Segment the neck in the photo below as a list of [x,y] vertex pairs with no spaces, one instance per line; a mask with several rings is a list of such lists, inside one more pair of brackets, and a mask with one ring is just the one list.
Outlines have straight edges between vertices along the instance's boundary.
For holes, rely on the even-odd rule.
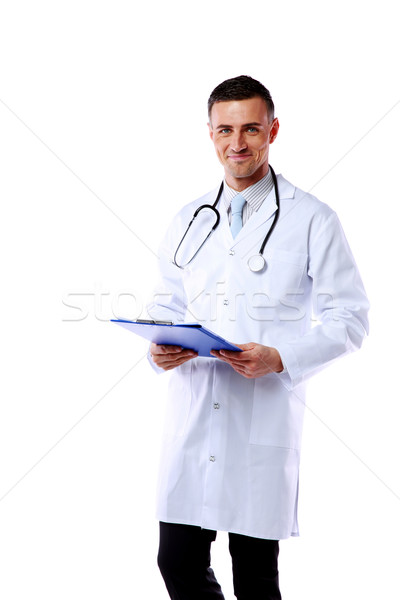
[[260,173],[255,173],[251,176],[245,177],[235,177],[230,174],[225,173],[225,180],[228,186],[238,192],[241,192],[252,185],[253,185],[265,177],[269,170],[269,165],[267,165],[267,168]]

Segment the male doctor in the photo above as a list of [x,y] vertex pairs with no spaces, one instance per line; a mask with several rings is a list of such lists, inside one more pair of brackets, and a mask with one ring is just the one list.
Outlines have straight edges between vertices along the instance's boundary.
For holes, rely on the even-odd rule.
[[[159,372],[172,370],[158,494],[158,515],[160,523],[159,567],[172,600],[224,599],[223,593],[210,566],[210,548],[218,530],[229,532],[229,549],[232,559],[234,592],[238,600],[280,600],[278,577],[278,544],[281,539],[298,535],[297,510],[300,451],[306,380],[336,358],[360,347],[368,328],[368,303],[360,276],[336,214],[329,207],[278,175],[276,191],[268,151],[280,130],[270,93],[261,83],[247,76],[240,76],[220,83],[208,98],[209,133],[225,175],[222,194],[217,206],[221,221],[188,265],[176,264],[176,252],[195,210],[203,204],[214,204],[218,189],[184,207],[173,221],[160,248],[160,282],[148,311],[152,319],[179,322],[198,322],[240,347],[241,352],[213,351],[209,358],[199,357],[192,349],[151,344],[150,351],[154,368]],[[280,204],[278,218],[263,253],[267,265],[256,273],[249,269],[249,259],[257,255],[277,213]],[[206,239],[208,229],[199,238]]]

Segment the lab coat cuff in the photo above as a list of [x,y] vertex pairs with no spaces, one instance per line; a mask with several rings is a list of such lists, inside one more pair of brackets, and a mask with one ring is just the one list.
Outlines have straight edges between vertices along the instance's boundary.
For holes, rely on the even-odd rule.
[[283,371],[277,374],[279,377],[282,383],[287,390],[291,390],[302,381],[300,370],[296,355],[291,346],[287,344],[283,344],[280,346],[275,346],[279,353],[284,367]]

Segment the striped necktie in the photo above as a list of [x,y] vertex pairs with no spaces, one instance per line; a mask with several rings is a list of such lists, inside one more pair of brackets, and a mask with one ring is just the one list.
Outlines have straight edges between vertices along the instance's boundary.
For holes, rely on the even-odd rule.
[[232,236],[235,238],[241,229],[243,225],[242,220],[242,213],[243,207],[246,201],[244,197],[239,193],[233,199],[231,203],[231,212],[232,210],[231,219],[231,228]]

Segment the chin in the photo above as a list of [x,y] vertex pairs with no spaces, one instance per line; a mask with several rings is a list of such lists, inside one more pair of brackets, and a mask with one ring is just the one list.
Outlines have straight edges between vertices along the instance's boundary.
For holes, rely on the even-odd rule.
[[256,172],[257,171],[252,169],[250,170],[245,170],[247,171],[242,170],[235,172],[237,173],[232,173],[232,177],[233,176],[237,178],[247,178],[253,176]]

